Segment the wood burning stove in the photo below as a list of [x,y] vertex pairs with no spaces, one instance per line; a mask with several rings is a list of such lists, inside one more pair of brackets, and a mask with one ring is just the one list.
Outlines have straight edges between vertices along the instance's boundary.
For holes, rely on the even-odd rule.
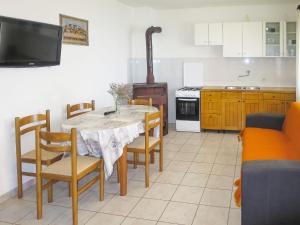
[[133,84],[133,98],[152,98],[153,102],[153,105],[158,107],[159,105],[163,105],[164,109],[164,134],[166,135],[168,132],[168,87],[167,83],[155,83],[155,78],[153,72],[153,56],[152,37],[153,33],[161,33],[162,30],[161,27],[155,27],[151,26],[153,27],[148,28],[145,35],[146,39],[147,66],[147,75],[146,82],[148,83],[137,83]]

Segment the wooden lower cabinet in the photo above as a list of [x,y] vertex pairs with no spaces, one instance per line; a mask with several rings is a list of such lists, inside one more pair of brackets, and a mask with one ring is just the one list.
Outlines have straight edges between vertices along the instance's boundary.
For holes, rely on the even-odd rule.
[[291,103],[295,101],[285,101],[284,103],[283,101],[284,113],[286,114],[290,108],[291,107]]
[[207,90],[201,93],[201,129],[224,130],[241,130],[245,128],[246,120],[246,115],[260,112],[281,113],[286,113],[290,107],[290,104],[295,101],[296,98],[295,93],[275,92],[265,92],[261,91],[257,92],[237,91],[209,91]]
[[281,100],[263,100],[263,112],[278,113],[284,113],[285,111],[285,106],[283,105]]
[[261,111],[261,105],[260,100],[243,100],[242,103],[242,129],[245,128],[246,122],[246,117],[249,113],[250,114],[256,113]]
[[213,113],[217,114],[220,113],[220,101],[218,100],[208,100],[210,101],[206,101],[202,102],[202,108],[204,113],[211,113],[209,114]]
[[223,100],[222,101],[222,117],[221,115],[222,120],[221,129],[224,130],[239,130],[241,129],[242,121],[242,107],[241,100],[231,99],[225,99]]
[[203,113],[201,117],[202,121],[202,128],[204,129],[219,130],[220,126],[221,126],[220,115],[221,114],[215,114],[205,113],[204,115]]
[[287,112],[290,108],[291,103],[295,101],[296,97],[296,94],[295,93],[291,93],[289,94],[285,94],[283,99],[284,99],[283,105],[284,109],[284,113],[288,113]]

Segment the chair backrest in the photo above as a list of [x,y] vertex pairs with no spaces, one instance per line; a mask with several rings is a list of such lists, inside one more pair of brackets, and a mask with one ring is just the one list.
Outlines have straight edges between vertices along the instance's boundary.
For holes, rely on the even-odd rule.
[[163,136],[163,106],[161,105],[158,112],[152,113],[145,112],[145,139],[146,149],[149,142],[149,132],[153,129],[159,126],[160,128],[160,139],[162,142]]
[[27,116],[22,118],[18,117],[15,118],[15,130],[16,142],[16,146],[17,156],[20,157],[21,153],[21,136],[30,132],[35,131],[36,127],[44,128],[48,131],[50,131],[50,110],[46,110],[45,114],[39,114]]
[[67,107],[67,119],[83,114],[90,111],[94,111],[95,109],[95,101],[93,100],[92,99],[91,103],[81,103],[72,105],[68,104]]
[[291,140],[294,145],[300,150],[300,104],[299,102],[295,102],[291,104],[291,107],[288,112],[285,119],[283,126],[283,130],[284,134],[288,136],[289,140]]
[[129,100],[129,104],[132,105],[145,105],[152,106],[152,98],[146,99],[136,98],[138,99],[135,99]]
[[45,131],[41,131],[41,127],[37,127],[35,135],[36,135],[36,158],[37,170],[38,168],[41,172],[42,167],[41,169],[42,150],[51,152],[62,153],[68,152],[71,153],[72,175],[72,177],[75,173],[77,176],[77,148],[76,129],[74,128],[71,129],[71,133],[57,133]]

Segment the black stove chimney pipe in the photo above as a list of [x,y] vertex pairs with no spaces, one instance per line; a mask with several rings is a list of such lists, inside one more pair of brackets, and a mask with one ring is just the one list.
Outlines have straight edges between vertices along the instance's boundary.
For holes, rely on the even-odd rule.
[[155,27],[151,26],[151,27],[147,29],[145,36],[146,36],[146,44],[147,62],[147,84],[151,84],[155,83],[155,80],[153,72],[153,56],[152,39],[152,34],[155,33],[160,33],[162,32],[162,28],[160,27]]

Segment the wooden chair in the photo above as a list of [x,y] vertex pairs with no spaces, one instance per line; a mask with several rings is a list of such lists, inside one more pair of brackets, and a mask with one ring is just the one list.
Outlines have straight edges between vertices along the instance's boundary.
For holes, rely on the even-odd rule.
[[[72,128],[71,133],[53,133],[41,131],[39,127],[36,130],[36,155],[37,161],[36,165],[37,181],[36,187],[37,199],[37,218],[42,219],[42,179],[47,179],[50,187],[50,203],[53,199],[53,190],[52,186],[55,181],[62,181],[71,182],[72,196],[73,222],[74,225],[78,225],[78,196],[85,191],[99,180],[100,182],[100,190],[99,197],[100,201],[104,200],[104,164],[103,159],[85,156],[77,156],[77,148],[76,129]],[[42,169],[42,158],[44,151],[57,153],[70,152],[71,156],[65,158]],[[94,171],[98,171],[101,173],[78,190],[78,182],[87,175]]]
[[90,111],[94,111],[95,109],[95,101],[93,100],[92,99],[91,103],[81,103],[73,105],[68,104],[67,107],[67,119],[83,114]]
[[[22,136],[35,130],[38,125],[50,132],[50,112],[48,109],[45,114],[40,114],[27,116],[22,118],[16,117],[15,120],[15,127],[16,149],[16,158],[17,168],[18,190],[18,198],[23,198],[23,192],[22,175],[27,176],[36,177],[36,173],[32,172],[23,172],[22,167],[22,163],[36,164],[36,150],[32,150],[22,154],[22,143],[21,145]],[[61,159],[63,155],[62,153],[51,152],[43,152],[43,156],[41,160],[42,165],[49,165]],[[46,188],[47,186],[42,187]]]
[[147,99],[143,99],[137,98],[139,99],[133,99],[128,101],[128,104],[131,105],[145,105],[152,106],[152,98]]
[[[155,113],[149,114],[150,113],[145,113],[145,136],[140,136],[133,141],[133,143],[129,144],[127,147],[127,151],[130,152],[142,154],[145,154],[145,161],[144,163],[140,162],[140,164],[144,164],[145,166],[145,186],[149,188],[149,174],[150,154],[153,152],[158,151],[159,153],[159,171],[161,172],[163,169],[163,106],[160,106],[160,111]],[[150,135],[150,131],[159,126],[160,128],[160,134],[159,138],[154,137]],[[155,150],[155,149],[158,145],[159,146],[159,150]]]
[[[138,99],[133,99],[128,101],[128,104],[131,105],[145,105],[152,106],[152,98],[147,99],[137,98]],[[128,160],[129,165],[130,164],[134,164],[134,168],[137,168],[137,164],[139,164],[139,154],[137,153],[133,153],[133,160]],[[151,155],[151,163],[154,163],[155,159],[155,156],[154,151]]]

